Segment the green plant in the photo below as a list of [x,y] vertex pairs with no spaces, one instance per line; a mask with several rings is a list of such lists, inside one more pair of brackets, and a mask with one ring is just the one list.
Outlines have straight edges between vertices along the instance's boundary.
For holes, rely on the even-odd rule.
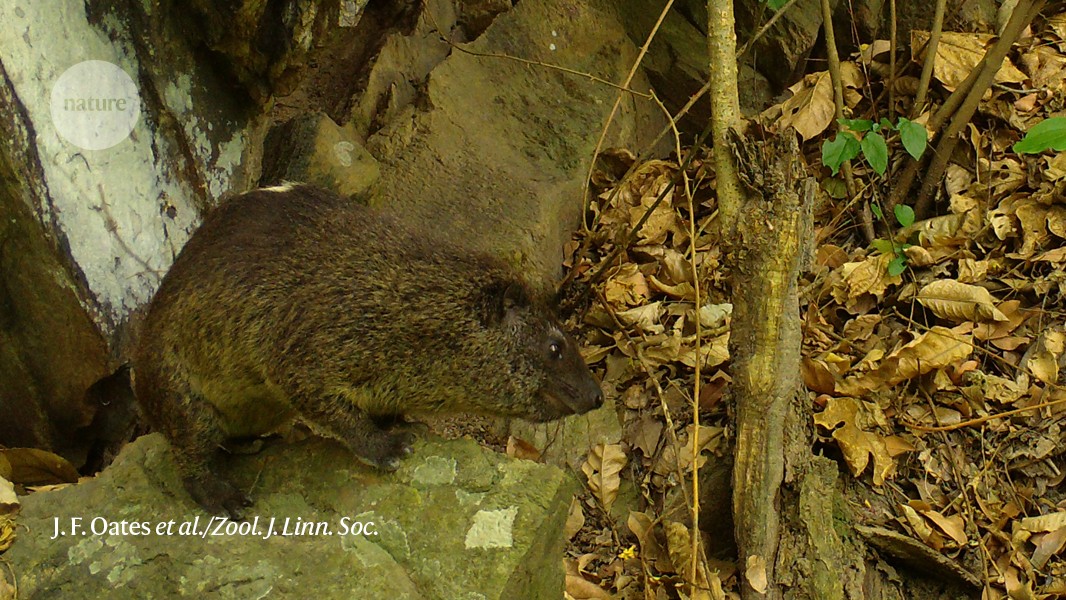
[[1013,145],[1014,152],[1033,154],[1042,152],[1049,149],[1060,151],[1066,150],[1066,117],[1052,117],[1044,120],[1029,129],[1023,139]]
[[[892,276],[900,275],[907,267],[907,258],[903,251],[912,245],[907,243],[897,243],[890,239],[877,239],[872,242],[871,246],[876,250],[884,254],[892,254],[893,258],[887,268],[888,274]],[[896,220],[901,227],[907,227],[913,224],[915,219],[915,212],[909,205],[897,204],[893,210]],[[884,220],[884,214],[879,205],[875,204],[870,207],[875,216],[880,220]]]
[[919,159],[924,152],[928,141],[926,129],[922,125],[901,117],[895,125],[884,118],[879,122],[863,119],[840,119],[839,123],[846,129],[837,133],[833,139],[824,143],[822,149],[822,163],[829,166],[835,176],[844,161],[855,159],[861,154],[870,165],[878,174],[883,175],[887,169],[888,161],[888,145],[881,131],[896,131],[904,148],[914,159]]

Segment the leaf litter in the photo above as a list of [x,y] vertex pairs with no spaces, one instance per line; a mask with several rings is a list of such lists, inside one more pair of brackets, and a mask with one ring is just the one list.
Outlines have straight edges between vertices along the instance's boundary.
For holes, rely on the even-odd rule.
[[[834,194],[841,182],[820,165],[820,144],[830,137],[832,106],[825,73],[812,73],[791,88],[793,96],[760,115],[769,128],[791,126],[801,133],[804,153],[824,192],[816,209],[815,265],[802,279],[803,381],[814,417],[817,451],[837,458],[853,479],[846,493],[868,509],[856,518],[860,530],[880,532],[868,539],[878,549],[915,543],[935,555],[945,574],[982,585],[984,598],[1066,598],[1066,488],[1063,368],[1066,358],[1066,153],[1016,154],[1010,149],[1032,125],[1066,111],[1066,15],[1048,18],[1016,44],[964,136],[967,149],[946,172],[941,214],[896,230],[888,244],[867,246]],[[730,463],[728,418],[730,286],[714,224],[713,170],[705,149],[687,167],[696,214],[679,188],[652,210],[656,198],[676,176],[682,160],[636,162],[625,149],[605,152],[593,177],[588,231],[577,234],[568,263],[586,282],[650,209],[646,224],[592,290],[595,299],[583,316],[588,358],[623,418],[623,440],[600,448],[583,468],[592,492],[572,509],[569,576],[624,598],[675,597],[688,572],[693,436],[692,411],[698,405],[701,480],[708,467]],[[981,58],[990,36],[946,32],[938,49],[936,84],[951,90]],[[844,65],[847,107],[866,109],[861,73],[884,74],[887,44],[875,43]],[[728,549],[704,533],[709,563],[732,598],[740,576],[757,582],[757,564],[738,569]],[[857,175],[873,180],[862,201],[886,197],[891,174],[881,181],[859,163]],[[889,273],[894,249],[907,258],[901,274]],[[893,165],[909,160],[900,144],[890,140]],[[700,398],[691,398],[696,362],[703,372]],[[913,32],[912,46],[923,47],[928,32]],[[728,519],[729,502],[713,518]]]

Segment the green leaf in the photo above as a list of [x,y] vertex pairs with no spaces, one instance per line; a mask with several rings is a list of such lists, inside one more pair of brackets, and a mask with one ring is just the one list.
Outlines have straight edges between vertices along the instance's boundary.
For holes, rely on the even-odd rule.
[[910,156],[916,160],[920,158],[926,149],[928,138],[927,130],[922,125],[901,117],[899,120],[898,127],[902,144]]
[[853,159],[858,156],[860,149],[860,143],[852,134],[841,132],[836,134],[833,140],[829,141],[823,143],[822,152],[822,160],[823,164],[830,167],[833,175],[836,175],[841,165],[844,161]]
[[887,118],[883,117],[879,120],[878,129],[890,131],[895,129],[891,123]]
[[778,11],[786,4],[788,0],[767,0],[768,6],[774,11]]
[[894,208],[894,212],[897,222],[903,227],[908,227],[914,223],[915,215],[913,208],[904,204],[897,204]]
[[880,253],[894,255],[895,253],[895,249],[891,241],[886,239],[876,239],[871,243],[871,247]]
[[872,212],[877,220],[883,220],[884,217],[883,212],[879,204],[872,204],[871,207]]
[[838,123],[850,130],[856,132],[866,132],[872,130],[874,124],[873,121],[862,119],[838,119]]
[[1015,153],[1039,153],[1049,149],[1060,151],[1066,150],[1066,117],[1052,117],[1044,120],[1032,127],[1026,134],[1022,140],[1014,144],[1013,149]]
[[900,255],[891,260],[887,268],[887,273],[891,276],[897,276],[901,274],[905,271],[907,262],[906,256]]
[[828,177],[822,181],[821,186],[826,193],[832,198],[838,200],[847,198],[846,183],[838,177]]
[[879,133],[874,132],[866,134],[861,143],[862,152],[865,158],[878,174],[883,175],[887,169],[888,159],[888,150],[887,145],[884,139]]

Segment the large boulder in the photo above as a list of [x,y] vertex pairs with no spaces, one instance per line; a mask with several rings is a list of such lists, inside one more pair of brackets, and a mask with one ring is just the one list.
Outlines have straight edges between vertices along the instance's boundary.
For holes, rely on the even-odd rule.
[[19,598],[169,598],[190,596],[240,599],[266,597],[290,598],[507,599],[551,599],[563,597],[562,531],[576,482],[557,468],[508,458],[467,441],[422,441],[396,474],[383,474],[363,465],[337,443],[320,439],[270,444],[259,454],[228,457],[221,470],[256,499],[243,523],[210,517],[191,501],[181,484],[164,439],[150,434],[129,445],[101,476],[63,489],[32,494],[23,500],[16,543],[3,557],[18,581]]

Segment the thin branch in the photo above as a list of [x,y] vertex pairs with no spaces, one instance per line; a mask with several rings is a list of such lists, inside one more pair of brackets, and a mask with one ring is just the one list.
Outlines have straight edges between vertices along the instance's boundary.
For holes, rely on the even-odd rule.
[[[595,166],[595,158],[599,155],[611,124],[620,106],[622,96],[618,94],[608,117],[592,154],[587,175],[583,182],[582,193],[583,202],[582,209],[582,226],[588,234],[588,225],[584,216],[587,212],[590,200],[588,190]],[[649,33],[622,87],[627,88],[635,76],[650,45],[669,11],[672,7],[674,0],[667,0],[666,4],[661,12],[657,21]]]
[[[619,85],[591,74],[544,62],[503,54],[482,52],[471,50],[460,45],[447,38],[441,32],[441,39],[453,49],[462,53],[473,56],[489,58],[494,58],[510,60],[524,64],[543,67],[584,78],[592,81],[647,100],[652,99],[650,94],[636,91],[629,88],[630,78],[623,84]],[[441,31],[438,26],[438,34]]]
[[977,108],[984,93],[988,90],[1012,45],[1045,5],[1046,0],[1019,0],[1014,9],[1001,37],[982,61],[984,65],[966,99],[953,116],[951,121],[944,131],[936,148],[925,176],[915,207],[915,213],[920,219],[928,215],[934,192],[939,185],[955,146],[958,141],[958,136],[970,121]]
[[896,0],[890,0],[890,47],[888,89],[888,111],[890,115],[895,115],[895,91],[894,91],[896,76],[896,57],[898,49],[897,38],[897,27]]
[[[843,86],[840,68],[840,60],[835,41],[835,37],[830,0],[821,0],[820,4],[823,20],[823,27],[827,52],[828,66],[833,88],[835,114],[837,121],[835,128],[838,133],[842,130],[839,120],[844,118]],[[844,175],[845,185],[849,200],[857,196],[857,187],[853,174],[850,160],[845,160],[842,165],[842,171]],[[872,242],[875,237],[871,213],[867,207],[859,212],[863,232],[867,242]]]
[[930,30],[930,37],[925,48],[926,54],[919,83],[911,113],[912,117],[918,116],[924,106],[931,78],[942,29],[946,0],[937,0],[932,24]]
[[788,2],[772,15],[770,19],[746,42],[736,54],[738,59],[745,55],[758,40],[762,38],[773,25],[791,8],[800,0],[788,0]]

